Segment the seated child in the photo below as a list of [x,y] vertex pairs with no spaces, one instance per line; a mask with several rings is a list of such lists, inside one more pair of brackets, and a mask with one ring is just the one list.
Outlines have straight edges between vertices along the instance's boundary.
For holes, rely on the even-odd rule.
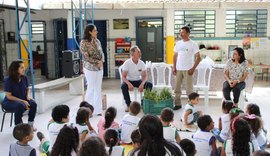
[[213,132],[215,136],[217,139],[218,140],[222,143],[226,140],[231,137],[230,126],[231,121],[229,111],[230,113],[230,111],[234,106],[233,102],[229,100],[224,100],[222,103],[222,112],[224,113],[219,119],[219,125],[218,123],[219,128],[216,132],[216,130],[213,130]]
[[197,111],[195,107],[195,105],[199,104],[199,94],[195,92],[194,92],[188,95],[189,102],[188,100],[188,102],[185,106],[184,112],[182,118],[182,122],[184,122],[184,124],[188,127],[195,122],[197,122],[198,118],[198,117],[202,116],[202,112],[201,111]]
[[179,146],[180,144],[180,146],[184,151],[186,155],[187,156],[195,156],[196,152],[197,152],[195,146],[195,145],[191,140],[187,139],[182,139],[180,142]]
[[141,136],[139,130],[140,129],[135,129],[131,134],[132,145],[123,145],[125,149],[125,155],[129,155],[133,152],[138,148],[140,147],[141,143]]
[[49,151],[51,151],[57,137],[57,136],[64,125],[67,125],[69,121],[69,107],[66,105],[56,105],[52,110],[52,115],[51,113],[52,118],[49,122],[47,128],[49,132],[49,140],[51,141],[46,140],[46,139],[42,133],[40,132],[37,133],[37,136],[41,142],[41,151],[45,153],[49,153]]
[[89,109],[84,107],[82,107],[78,110],[76,118],[76,124],[72,124],[72,126],[76,127],[78,130],[80,138],[80,143],[83,143],[85,140],[88,134],[88,136],[91,136],[96,135],[96,133],[94,129],[92,127],[89,121],[89,118],[91,114]]
[[77,156],[79,143],[79,136],[78,131],[76,127],[74,128],[70,126],[66,126],[66,124],[60,131],[52,148],[51,155],[52,156]]
[[17,156],[19,152],[19,155],[28,156],[36,156],[36,152],[35,148],[32,147],[27,143],[33,139],[33,129],[29,124],[21,123],[15,126],[13,130],[13,134],[14,138],[18,140],[16,143],[12,143],[10,146],[9,151],[9,155],[12,156]]
[[141,109],[141,105],[138,102],[134,101],[130,104],[129,109],[129,113],[124,116],[122,120],[121,127],[121,142],[124,144],[131,144],[132,142],[131,138],[131,134],[137,127],[138,129],[138,124],[140,120],[140,118],[136,116],[139,114],[139,113]]
[[105,119],[104,117],[99,120],[98,125],[97,123],[99,137],[104,141],[104,137],[105,131],[109,128],[113,128],[117,130],[119,129],[119,124],[116,122],[114,120],[117,114],[117,112],[116,108],[112,107],[109,107],[105,112]]
[[119,145],[119,139],[117,130],[113,129],[107,129],[104,135],[104,139],[107,146],[106,149],[110,156],[124,156],[124,147],[120,146]]
[[255,114],[257,116],[262,117],[261,114],[260,109],[258,105],[253,103],[251,103],[247,105],[246,108],[246,113],[249,114]]
[[[262,150],[264,150],[266,148],[267,144],[267,138],[265,133],[263,129],[263,124],[261,119],[258,115],[257,117],[255,114],[248,115],[250,114],[243,114],[238,117],[242,118],[248,122],[250,126],[252,134],[251,138],[254,145],[258,143],[259,148]],[[255,144],[254,142],[255,139]]]
[[132,144],[134,149],[138,148],[141,144],[141,136],[139,130],[140,129],[138,129],[134,130],[131,134],[131,136]]
[[204,115],[200,117],[199,117],[197,122],[200,129],[192,136],[192,140],[195,144],[197,152],[196,156],[209,156],[211,155],[216,156],[218,155],[218,151],[216,145],[216,140],[214,136],[210,131],[214,128],[214,123],[212,119],[209,115]]
[[108,156],[107,152],[105,148],[104,142],[98,137],[93,136],[89,138],[85,140],[85,141],[82,145],[79,151],[79,156]]
[[232,134],[232,138],[225,141],[223,146],[222,149],[221,156],[234,156],[232,155],[239,156],[251,156],[254,151],[254,149],[253,145],[251,141],[251,131],[249,126],[247,122],[244,120],[238,117],[235,117],[232,122],[231,126]]
[[165,139],[171,142],[175,142],[180,143],[180,137],[176,128],[171,126],[171,122],[173,122],[174,114],[173,110],[170,108],[164,108],[161,113],[161,114],[160,118],[163,126],[163,135]]
[[[89,109],[90,113],[90,117],[89,118],[93,117],[92,116],[93,110],[94,112],[94,107],[92,105],[85,101],[82,101],[79,106],[79,108],[83,108],[81,107]],[[76,117],[77,111],[74,115],[73,113],[70,119],[70,124],[75,124],[76,122]]]

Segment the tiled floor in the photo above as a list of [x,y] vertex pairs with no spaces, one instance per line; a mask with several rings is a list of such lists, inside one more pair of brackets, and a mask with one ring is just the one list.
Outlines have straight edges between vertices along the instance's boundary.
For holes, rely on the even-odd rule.
[[[270,104],[270,82],[260,81],[255,83],[252,94],[247,94],[248,102],[252,102],[256,103],[260,106],[265,126],[269,132],[270,128],[270,116],[269,112]],[[107,96],[107,102],[108,106],[112,106],[116,107],[118,111],[116,121],[120,122],[125,113],[124,110],[124,105],[122,105],[122,96],[120,88],[120,80],[114,79],[104,79],[103,84],[103,91]],[[0,150],[2,156],[8,155],[9,147],[10,143],[15,141],[12,136],[13,127],[9,127],[10,116],[9,114],[6,118],[3,132],[0,135]],[[221,99],[221,93],[218,93],[217,96],[210,98],[210,102],[208,112],[212,117],[217,125],[218,118],[221,114],[221,109],[220,105]],[[35,121],[35,125],[39,131],[44,132],[45,136],[49,136],[46,129],[47,123],[50,118],[51,110],[50,110],[42,114],[37,114]],[[70,100],[65,103],[69,106],[71,111],[70,116],[76,112],[79,104],[83,98],[78,96],[73,96],[75,97],[70,97]],[[50,92],[51,97],[49,100],[53,100],[52,98],[65,98],[69,96],[67,87],[63,87],[63,88]],[[176,125],[179,125],[178,122],[183,110],[175,111],[175,121]],[[38,137],[34,137],[33,141],[30,142],[30,145],[38,149],[39,142],[37,138]],[[97,123],[100,118],[99,116],[95,116],[90,119],[91,124],[95,127]],[[181,138],[189,138],[192,133],[188,132],[180,132]],[[197,106],[204,111],[203,105],[204,104]],[[140,117],[144,115],[142,111],[139,115]],[[27,121],[27,116],[24,116],[24,121]],[[3,114],[0,110],[0,118]],[[184,104],[186,102],[186,98],[183,101]],[[200,101],[203,103],[203,99]]]

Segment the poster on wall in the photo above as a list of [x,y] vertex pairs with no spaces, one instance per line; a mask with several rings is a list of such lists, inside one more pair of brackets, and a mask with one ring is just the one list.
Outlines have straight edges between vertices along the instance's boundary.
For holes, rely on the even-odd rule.
[[251,48],[251,38],[249,37],[247,38],[243,38],[242,45],[243,45],[243,49],[246,50]]
[[113,28],[116,29],[129,29],[129,19],[113,19]]

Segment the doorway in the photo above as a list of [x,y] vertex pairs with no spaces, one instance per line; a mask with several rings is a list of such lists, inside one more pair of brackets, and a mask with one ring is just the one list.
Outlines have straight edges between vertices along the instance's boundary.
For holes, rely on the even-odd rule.
[[165,61],[164,60],[164,55],[163,50],[164,52],[163,32],[163,18],[161,17],[140,17],[136,18],[136,44],[138,45],[142,52],[142,57],[140,58],[144,61],[161,62]]
[[47,50],[46,29],[46,25],[45,21],[31,21],[32,37],[32,44],[33,66],[35,73],[35,77],[38,78],[48,78],[47,63]]

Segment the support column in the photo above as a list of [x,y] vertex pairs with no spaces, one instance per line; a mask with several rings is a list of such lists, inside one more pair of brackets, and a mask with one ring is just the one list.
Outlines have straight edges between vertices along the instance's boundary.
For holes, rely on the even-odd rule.
[[174,47],[174,37],[175,39],[174,34],[174,10],[172,9],[167,9],[166,12],[166,62],[167,64],[171,64],[173,63]]
[[[67,22],[67,39],[68,37],[67,41],[68,45],[68,50],[72,50],[76,49],[76,44],[73,38],[73,26],[74,28],[75,26],[75,22],[72,22],[73,19],[72,12],[71,10],[68,11]],[[74,26],[73,25],[74,23]],[[75,37],[75,34],[74,35]]]

